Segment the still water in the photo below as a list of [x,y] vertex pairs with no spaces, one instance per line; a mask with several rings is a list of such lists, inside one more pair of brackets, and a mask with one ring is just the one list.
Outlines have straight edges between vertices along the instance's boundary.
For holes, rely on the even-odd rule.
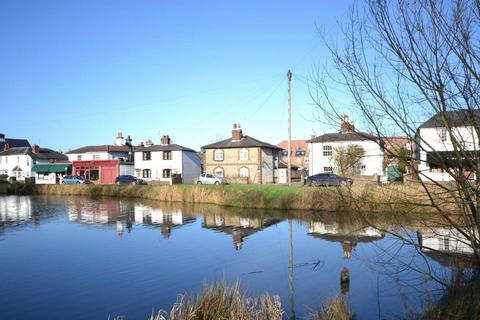
[[[439,299],[440,285],[422,272],[428,268],[438,276],[448,278],[452,269],[445,260],[433,255],[422,255],[414,248],[389,235],[388,230],[400,230],[396,222],[383,221],[386,232],[367,226],[347,214],[264,211],[166,203],[73,197],[33,197],[1,196],[0,204],[0,319],[106,319],[121,315],[128,319],[145,319],[160,309],[169,309],[179,293],[199,292],[205,282],[224,280],[230,283],[237,281],[254,297],[266,292],[281,296],[287,319],[302,319],[313,309],[336,295],[345,297],[358,319],[388,319],[418,311]],[[414,241],[428,242],[439,250],[446,249],[444,240],[413,224],[401,231]],[[350,282],[341,284],[340,275],[344,267],[350,272]],[[456,248],[454,243],[449,243],[448,250]],[[416,267],[414,272],[406,265]]]

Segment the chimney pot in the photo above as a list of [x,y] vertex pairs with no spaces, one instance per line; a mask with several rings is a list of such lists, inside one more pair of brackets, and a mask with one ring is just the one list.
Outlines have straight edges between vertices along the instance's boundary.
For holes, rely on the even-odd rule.
[[342,115],[341,118],[341,124],[340,131],[341,133],[354,132],[355,128],[354,125],[349,122],[349,116],[347,115]]
[[5,151],[9,150],[10,146],[9,143],[5,143],[4,147],[4,151]]

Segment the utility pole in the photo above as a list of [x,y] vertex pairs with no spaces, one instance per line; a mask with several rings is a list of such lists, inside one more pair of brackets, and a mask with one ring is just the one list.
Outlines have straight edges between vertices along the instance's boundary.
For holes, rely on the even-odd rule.
[[287,73],[288,83],[288,170],[287,174],[288,178],[288,185],[291,186],[291,83],[292,73],[289,69]]

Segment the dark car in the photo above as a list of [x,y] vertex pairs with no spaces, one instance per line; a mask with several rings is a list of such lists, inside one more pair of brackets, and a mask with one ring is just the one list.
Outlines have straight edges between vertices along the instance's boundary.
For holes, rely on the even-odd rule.
[[349,186],[353,184],[353,180],[350,178],[344,177],[331,173],[321,173],[311,176],[309,176],[306,180],[305,185],[310,186],[340,186],[342,185]]
[[143,180],[138,178],[131,175],[120,175],[115,179],[115,183],[118,184],[130,184],[141,185],[145,185],[147,184],[146,181]]

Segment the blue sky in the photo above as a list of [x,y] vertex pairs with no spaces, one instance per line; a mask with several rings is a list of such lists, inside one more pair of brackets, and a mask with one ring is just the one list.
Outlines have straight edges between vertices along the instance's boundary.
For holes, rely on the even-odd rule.
[[0,0],[0,104],[2,119],[1,132],[12,138],[28,138],[30,142],[64,151],[85,145],[113,143],[117,131],[132,135],[135,144],[150,138],[157,142],[162,134],[169,134],[174,143],[197,149],[220,138],[228,138],[233,123],[240,123],[245,134],[275,144],[287,137],[287,89],[286,72],[291,67],[293,74],[293,138],[306,139],[313,132],[319,134],[332,129],[312,120],[316,111],[309,96],[305,78],[311,73],[314,63],[324,63],[329,57],[316,32],[319,25],[328,34],[336,35],[337,22],[345,18],[350,1],[178,1],[16,1]]

